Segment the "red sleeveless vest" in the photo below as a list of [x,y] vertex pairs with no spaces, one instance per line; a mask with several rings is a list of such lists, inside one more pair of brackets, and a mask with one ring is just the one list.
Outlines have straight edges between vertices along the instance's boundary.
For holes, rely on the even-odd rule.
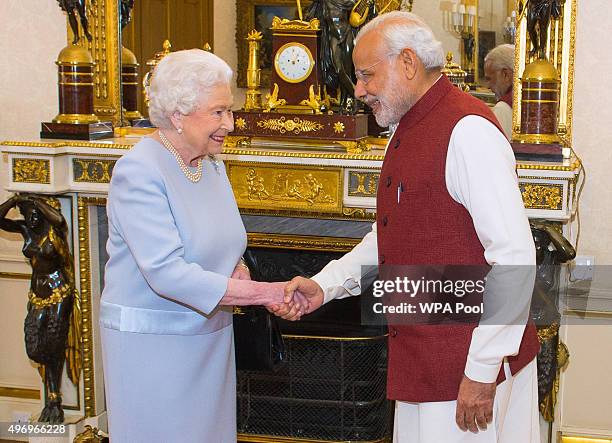
[[[448,194],[445,178],[446,157],[452,129],[466,115],[478,115],[490,121],[503,133],[495,117],[484,103],[454,87],[444,75],[403,117],[387,149],[380,176],[377,197],[377,215],[379,264],[406,265],[444,264],[451,265],[486,265],[483,247],[478,238],[469,212]],[[448,401],[457,399],[459,386],[463,375],[475,322],[449,325],[398,325],[389,327],[388,354],[388,398],[410,402]],[[535,326],[531,321],[525,330],[518,355],[508,358],[513,375],[534,359],[539,349]],[[399,205],[396,199],[400,182],[403,189]],[[502,367],[498,381],[504,380]]]

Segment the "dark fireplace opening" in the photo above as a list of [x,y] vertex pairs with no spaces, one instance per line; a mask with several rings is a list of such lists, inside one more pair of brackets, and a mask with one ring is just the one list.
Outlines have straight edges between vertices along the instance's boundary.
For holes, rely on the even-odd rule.
[[[280,321],[287,351],[287,362],[278,372],[252,371],[238,371],[237,384],[237,414],[239,434],[327,441],[383,441],[391,436],[393,405],[386,397],[386,377],[387,353],[386,328],[378,326],[362,326],[359,296],[332,301],[299,322]],[[245,257],[252,271],[252,278],[261,281],[286,281],[298,275],[309,277],[321,270],[329,261],[341,257],[345,252],[314,251],[249,247]]]

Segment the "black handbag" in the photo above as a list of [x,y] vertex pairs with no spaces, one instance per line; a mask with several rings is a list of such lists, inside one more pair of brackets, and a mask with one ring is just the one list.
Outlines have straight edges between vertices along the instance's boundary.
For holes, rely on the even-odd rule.
[[235,346],[236,370],[263,371],[276,371],[286,362],[286,353],[282,335],[276,317],[264,308],[256,306],[234,307],[233,323]]

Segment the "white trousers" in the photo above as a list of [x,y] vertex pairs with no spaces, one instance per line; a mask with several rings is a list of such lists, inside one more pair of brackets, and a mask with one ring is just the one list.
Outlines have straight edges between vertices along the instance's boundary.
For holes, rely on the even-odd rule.
[[540,443],[540,435],[538,405],[537,370],[535,359],[514,376],[511,375],[508,364],[504,362],[506,380],[497,387],[493,410],[493,421],[485,431],[480,431],[476,434],[462,431],[457,425],[455,419],[456,401],[420,403],[412,403],[396,401],[394,428],[394,443]]

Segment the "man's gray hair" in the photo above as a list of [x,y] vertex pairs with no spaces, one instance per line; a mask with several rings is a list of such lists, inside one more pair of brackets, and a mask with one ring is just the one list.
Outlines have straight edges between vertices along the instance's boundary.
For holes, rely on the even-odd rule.
[[394,11],[382,14],[372,20],[361,29],[355,40],[355,44],[366,34],[373,31],[380,32],[389,55],[396,55],[406,48],[412,49],[427,70],[444,67],[445,61],[444,53],[441,41],[437,40],[430,27],[416,14],[402,11]]
[[492,69],[497,70],[507,69],[512,72],[514,72],[515,53],[515,46],[511,44],[503,44],[496,47],[489,52],[485,58],[485,63],[488,62],[490,63]]
[[210,52],[198,49],[192,49],[173,52],[165,56],[155,68],[148,92],[150,101],[149,106],[149,117],[152,123],[159,128],[164,129],[172,128],[170,117],[175,111],[185,115],[193,113],[203,98],[208,96],[212,88],[218,85],[229,85],[233,76],[233,71],[225,61]]

